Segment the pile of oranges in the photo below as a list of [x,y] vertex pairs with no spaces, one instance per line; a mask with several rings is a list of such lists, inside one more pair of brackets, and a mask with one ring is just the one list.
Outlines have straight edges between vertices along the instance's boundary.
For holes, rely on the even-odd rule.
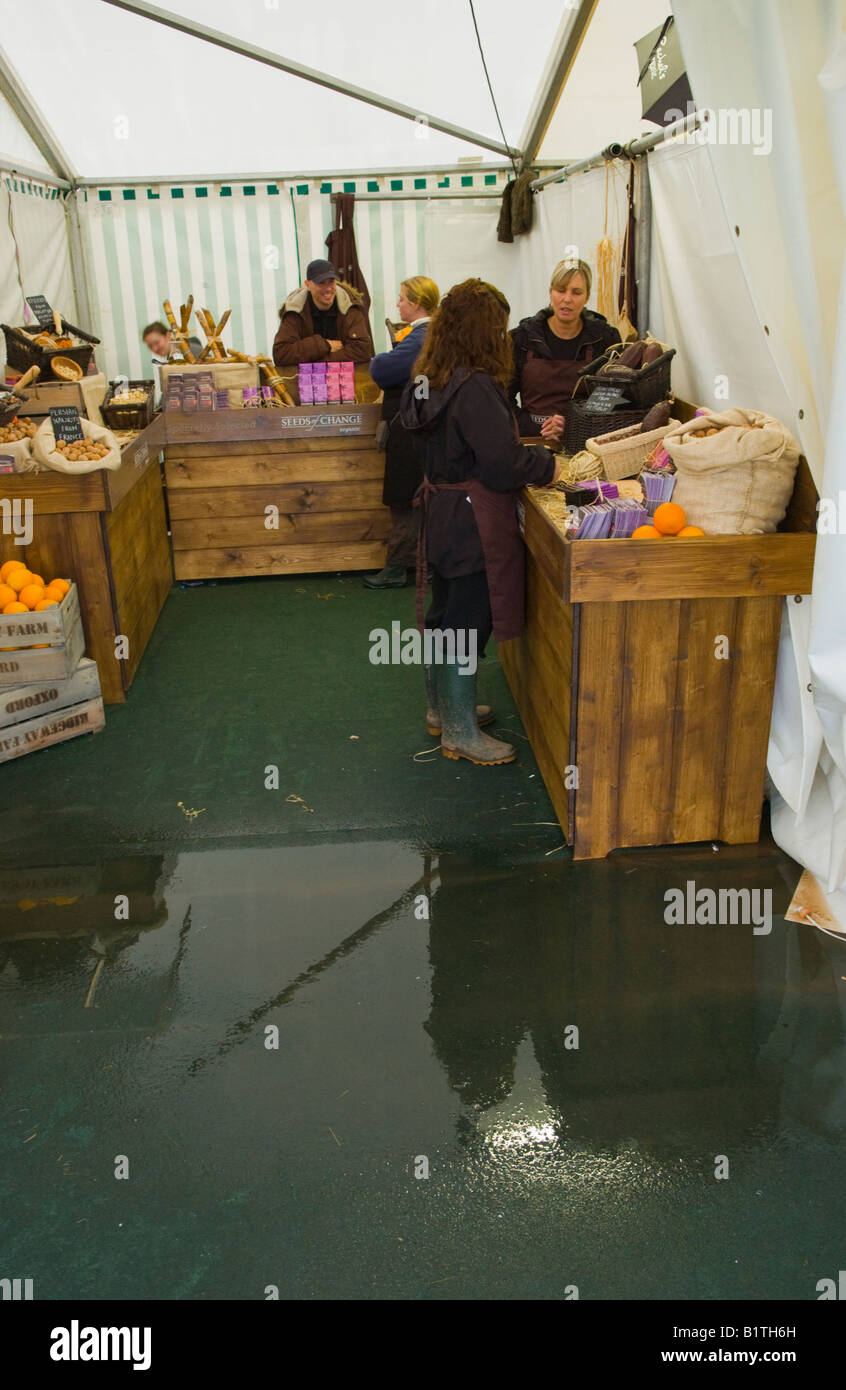
[[46,583],[41,576],[30,571],[22,561],[10,560],[0,566],[0,611],[3,615],[36,611],[42,611],[52,606],[58,606],[70,589],[70,584],[66,579],[58,578]]
[[632,539],[684,537],[704,536],[704,531],[697,527],[686,525],[686,515],[682,507],[672,502],[664,502],[657,507],[652,520],[652,524],[641,525],[632,532]]

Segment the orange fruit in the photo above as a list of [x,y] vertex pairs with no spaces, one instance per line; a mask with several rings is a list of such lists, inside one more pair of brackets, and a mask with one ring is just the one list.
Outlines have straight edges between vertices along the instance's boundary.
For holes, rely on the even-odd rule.
[[59,600],[54,598],[50,598],[45,595],[45,597],[34,605],[34,611],[43,611],[52,606],[58,606]]
[[679,537],[701,536],[705,535],[704,531],[700,528],[696,526],[686,525],[677,533]]
[[36,585],[42,588],[46,587],[44,579],[39,575],[31,571],[31,583]]
[[7,603],[15,601],[17,597],[15,590],[5,583],[0,583],[0,612]]
[[64,597],[62,590],[52,584],[45,586],[44,595],[45,598],[49,598],[54,600],[59,604],[61,603]]
[[53,590],[58,590],[63,598],[68,593],[71,586],[67,580],[62,578],[53,578],[47,587]]
[[675,536],[686,524],[686,516],[684,511],[678,504],[671,502],[664,502],[657,507],[653,517],[653,524],[663,536]]
[[24,613],[29,611],[26,605],[18,601],[14,601],[7,604],[2,610],[3,614],[20,613]]
[[0,565],[0,583],[6,583],[8,575],[16,568],[26,568],[25,562],[21,560],[9,560]]
[[30,583],[25,586],[20,590],[18,595],[19,601],[26,604],[28,608],[32,609],[44,598],[44,589],[42,584]]
[[17,594],[22,589],[32,582],[32,577],[29,571],[24,567],[14,569],[8,577],[8,584]]
[[661,532],[657,530],[653,525],[645,524],[636,528],[632,533],[632,539],[661,538]]

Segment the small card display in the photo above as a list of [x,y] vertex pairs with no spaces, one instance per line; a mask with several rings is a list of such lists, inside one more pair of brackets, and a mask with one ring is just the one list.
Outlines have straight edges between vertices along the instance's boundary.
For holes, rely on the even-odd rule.
[[49,412],[54,434],[56,440],[63,440],[69,443],[84,439],[79,410],[76,406],[67,406],[51,407]]
[[610,413],[619,409],[631,408],[631,404],[619,388],[609,385],[603,385],[597,387],[590,395],[585,408],[592,413]]
[[26,296],[26,300],[35,315],[40,327],[54,330],[53,310],[43,295]]

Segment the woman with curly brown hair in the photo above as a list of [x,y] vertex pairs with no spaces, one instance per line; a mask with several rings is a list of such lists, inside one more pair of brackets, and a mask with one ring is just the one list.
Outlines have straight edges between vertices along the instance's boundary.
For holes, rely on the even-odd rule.
[[[517,519],[516,495],[524,485],[547,486],[559,476],[560,468],[546,446],[522,446],[506,395],[514,366],[508,329],[509,304],[499,289],[475,278],[452,287],[433,316],[425,344],[402,400],[402,423],[407,430],[420,432],[425,444],[425,473],[419,496],[421,515],[418,555],[418,623],[421,627],[426,563],[432,566],[432,602],[425,620],[425,629],[462,635],[473,651],[482,656],[491,632],[499,642],[518,636],[524,624],[525,553]],[[454,663],[427,666],[427,730],[441,735],[443,755],[484,765],[514,761],[514,747],[482,733],[478,724],[492,721],[492,711],[475,703],[476,675]]]

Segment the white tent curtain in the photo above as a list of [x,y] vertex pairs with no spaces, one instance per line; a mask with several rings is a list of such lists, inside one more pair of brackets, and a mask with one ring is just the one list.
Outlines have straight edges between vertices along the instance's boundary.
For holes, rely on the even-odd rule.
[[21,326],[33,316],[25,306],[24,295],[42,294],[72,322],[76,321],[76,302],[72,277],[65,200],[53,187],[6,174],[0,177],[0,321],[15,326]]
[[[846,426],[846,322],[843,287],[844,207],[843,133],[846,74],[843,39],[846,10],[842,0],[816,0],[800,8],[786,0],[713,0],[706,8],[695,0],[675,0],[674,10],[696,104],[716,111],[743,108],[769,114],[772,124],[772,154],[756,156],[752,147],[726,141],[707,145],[729,226],[738,228],[738,257],[759,321],[768,327],[767,340],[822,499],[836,500],[846,484],[846,459],[842,443]],[[779,843],[819,877],[840,920],[846,922],[846,614],[840,593],[846,568],[846,536],[819,534],[812,601],[788,605],[772,727],[769,771],[774,782],[773,831]]]

